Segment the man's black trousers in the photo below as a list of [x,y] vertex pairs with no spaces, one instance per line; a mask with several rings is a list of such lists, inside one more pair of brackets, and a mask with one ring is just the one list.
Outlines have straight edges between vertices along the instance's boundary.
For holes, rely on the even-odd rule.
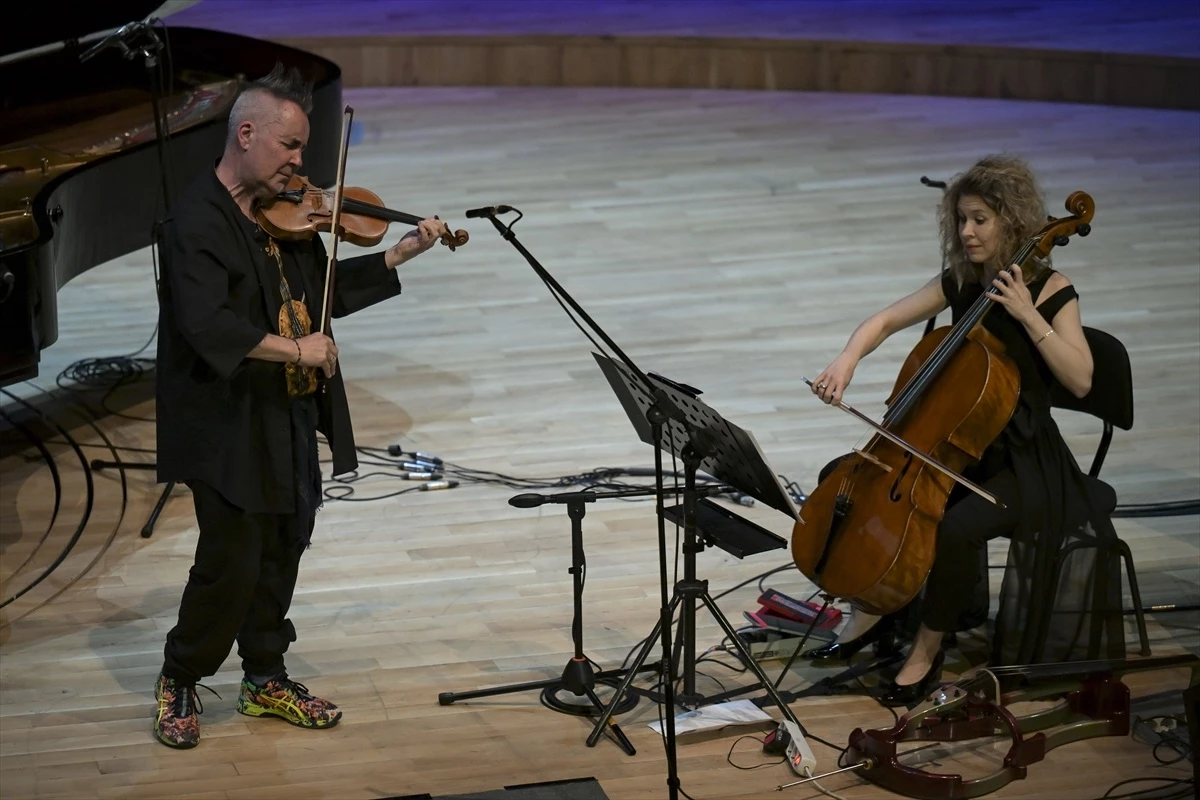
[[[229,504],[218,492],[202,482],[190,482],[200,532],[194,562],[182,596],[177,625],[167,634],[163,673],[184,683],[194,683],[215,674],[229,654],[236,640],[244,672],[250,676],[271,676],[285,671],[284,654],[296,637],[295,628],[286,616],[292,599],[302,548],[295,515],[249,514]],[[311,535],[311,520],[304,538]]]

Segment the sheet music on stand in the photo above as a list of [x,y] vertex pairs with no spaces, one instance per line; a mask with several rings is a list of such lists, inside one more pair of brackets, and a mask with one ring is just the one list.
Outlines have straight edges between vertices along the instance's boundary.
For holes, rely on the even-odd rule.
[[[770,467],[752,433],[726,420],[716,411],[676,384],[652,375],[648,375],[685,414],[690,425],[709,434],[712,452],[701,460],[697,469],[782,512],[794,519],[798,519],[798,510],[779,478]],[[654,399],[627,365],[594,352],[594,357],[613,388],[642,441],[679,456],[690,440],[687,429],[675,419],[669,419],[662,425],[662,442],[655,442],[647,413]]]

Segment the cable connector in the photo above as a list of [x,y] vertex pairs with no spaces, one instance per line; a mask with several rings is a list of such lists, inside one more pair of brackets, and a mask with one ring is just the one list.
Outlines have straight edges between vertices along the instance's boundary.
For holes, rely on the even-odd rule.
[[404,480],[421,480],[425,481],[439,479],[443,476],[439,473],[429,472],[423,472],[401,471],[398,476]]

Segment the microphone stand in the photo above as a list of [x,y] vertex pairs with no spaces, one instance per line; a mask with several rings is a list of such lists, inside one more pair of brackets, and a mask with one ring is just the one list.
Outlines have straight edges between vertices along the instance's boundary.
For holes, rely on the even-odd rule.
[[[150,17],[145,20],[128,23],[80,55],[80,62],[86,62],[108,47],[118,47],[124,58],[130,60],[138,56],[142,56],[150,87],[151,103],[156,135],[156,148],[160,169],[160,176],[165,215],[170,214],[172,193],[168,168],[167,135],[160,104],[164,91],[159,70],[159,57],[164,45],[152,28],[158,18]],[[176,483],[172,481],[167,483],[141,531],[141,538],[148,538],[152,535],[154,526]],[[90,464],[92,470],[99,471],[109,467],[120,470],[157,470],[157,463],[132,463],[108,461],[97,459]],[[139,46],[131,48],[126,39],[133,39],[139,34],[144,34],[146,41]],[[155,223],[156,242],[159,223]]]
[[[568,571],[573,577],[573,592],[574,614],[572,624],[572,635],[575,651],[559,678],[513,684],[490,689],[461,692],[445,692],[438,695],[439,705],[450,705],[457,701],[537,689],[543,690],[543,697],[558,688],[567,689],[577,696],[587,696],[596,710],[601,713],[606,709],[593,690],[596,682],[609,683],[628,673],[626,669],[593,672],[590,659],[583,654],[582,597],[585,566],[582,531],[582,520],[585,515],[585,504],[601,499],[651,496],[654,492],[649,489],[632,489],[598,494],[589,490],[546,495],[529,493],[510,497],[509,504],[515,507],[529,508],[548,503],[566,504],[571,523],[572,543],[572,566]],[[629,755],[635,755],[636,751],[616,722],[611,722],[610,728],[620,747]],[[640,669],[658,671],[658,665],[649,665]]]
[[[947,184],[943,181],[929,179],[927,176],[922,176],[919,181],[924,185],[933,188],[939,188],[946,191]],[[928,336],[935,328],[937,315],[933,315],[927,322],[924,331],[924,336]],[[945,268],[944,262],[941,269]]]

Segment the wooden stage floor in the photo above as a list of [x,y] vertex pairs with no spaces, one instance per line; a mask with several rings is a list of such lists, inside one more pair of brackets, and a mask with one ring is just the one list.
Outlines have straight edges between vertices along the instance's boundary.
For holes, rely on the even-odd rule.
[[[860,423],[815,401],[799,379],[819,373],[866,315],[921,283],[938,270],[934,210],[939,195],[918,178],[947,178],[990,151],[1022,153],[1041,175],[1051,215],[1078,189],[1093,195],[1097,210],[1091,235],[1055,252],[1055,265],[1077,283],[1085,323],[1114,334],[1129,347],[1135,380],[1136,425],[1116,434],[1103,471],[1125,505],[1200,497],[1200,117],[1195,113],[962,99],[761,92],[445,88],[348,90],[358,123],[347,183],[371,187],[395,210],[439,216],[473,236],[458,253],[439,247],[403,268],[404,295],[336,326],[358,441],[363,446],[427,451],[457,465],[527,478],[576,474],[598,467],[652,466],[579,333],[518,253],[487,224],[462,219],[466,208],[504,202],[525,213],[515,232],[529,249],[642,368],[702,388],[706,402],[755,435],[775,471],[811,490],[821,465],[865,439]],[[440,707],[437,694],[558,676],[571,654],[570,524],[560,505],[518,510],[506,502],[518,489],[482,484],[370,501],[404,486],[379,476],[358,482],[350,499],[327,501],[290,613],[300,634],[287,661],[294,677],[346,709],[342,725],[320,733],[236,715],[237,656],[201,689],[203,741],[195,751],[173,752],[152,738],[153,686],[197,540],[190,496],[177,489],[148,540],[137,534],[160,492],[146,473],[130,472],[126,496],[115,472],[94,473],[95,502],[80,538],[50,576],[0,610],[0,789],[5,797],[369,798],[491,790],[507,785],[595,776],[611,799],[666,797],[666,762],[647,701],[618,720],[639,751],[631,758],[607,741],[586,748],[589,722],[543,708],[535,691]],[[86,272],[59,292],[61,340],[45,353],[39,380],[9,388],[85,445],[86,458],[108,457],[79,397],[55,387],[55,376],[78,359],[133,353],[155,334],[154,272],[146,251]],[[589,507],[583,523],[587,568],[583,621],[585,651],[605,668],[615,667],[654,625],[660,593],[653,505],[609,500]],[[48,446],[62,465],[63,505],[48,536],[54,481],[31,446],[7,452],[2,462],[3,594],[7,599],[53,564],[85,513],[85,476],[62,432]],[[1117,737],[1064,745],[995,798],[1091,798],[1126,777],[1190,775],[1190,769],[1157,765],[1145,743]],[[1200,589],[1200,539],[1195,516],[1120,518],[1116,527],[1134,550],[1144,603],[1195,602]],[[792,776],[785,765],[735,770],[770,760],[732,728],[678,747],[682,788],[695,798],[763,798]],[[781,550],[742,559],[706,549],[697,565],[715,595],[749,581],[718,601],[736,626],[756,603],[756,576],[782,566],[765,584],[802,598],[814,591]],[[796,701],[794,711],[814,735],[843,746],[854,727],[890,727],[891,713],[858,694]],[[116,446],[153,448],[151,381],[116,392],[94,423]],[[898,334],[861,365],[847,400],[875,418],[920,328]],[[1200,653],[1200,614],[1150,615],[1153,653]],[[938,771],[991,772],[1006,746],[989,740],[983,746],[927,750]],[[1186,673],[1171,670],[1130,676],[1136,704],[1184,689]],[[1059,425],[1085,465],[1098,441],[1098,423],[1062,412]],[[890,797],[857,776],[838,775],[824,785],[847,798]],[[787,540],[788,517],[759,505],[737,510]],[[800,662],[781,685],[796,691],[831,673]],[[704,662],[701,690],[743,680],[727,668]],[[715,623],[702,613],[696,643],[701,652],[722,640]],[[816,744],[819,770],[834,768],[837,752]],[[6,413],[31,420],[17,400],[4,397]],[[969,666],[956,649],[947,675]],[[803,786],[782,797],[817,797]]]

